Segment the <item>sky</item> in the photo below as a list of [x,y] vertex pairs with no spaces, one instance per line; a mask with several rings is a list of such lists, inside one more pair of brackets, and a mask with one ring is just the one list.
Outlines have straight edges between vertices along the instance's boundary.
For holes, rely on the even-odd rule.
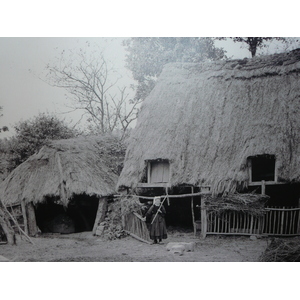
[[[122,44],[125,37],[82,38],[74,37],[0,37],[0,104],[3,108],[2,112],[3,116],[0,119],[0,127],[5,126],[9,126],[9,132],[1,132],[1,138],[12,136],[15,133],[13,127],[17,122],[23,121],[38,115],[40,113],[54,113],[60,118],[65,120],[69,125],[74,125],[80,120],[82,112],[78,111],[70,113],[70,100],[66,99],[66,91],[60,88],[52,86],[45,82],[46,68],[47,63],[54,64],[57,58],[60,57],[62,51],[71,51],[75,52],[81,48],[86,50],[87,52],[94,51],[97,47],[102,50],[105,58],[113,63],[118,72],[122,77],[118,84],[128,87],[135,82],[130,71],[125,66],[125,58],[126,52]],[[239,58],[250,57],[250,52],[244,47],[237,43],[220,41],[215,44],[227,50],[228,57]],[[267,49],[269,52],[274,50]]]
[[115,67],[122,77],[120,84],[127,86],[134,82],[130,72],[125,67],[125,48],[121,45],[123,38],[63,38],[21,37],[3,38],[0,38],[0,104],[3,108],[2,112],[3,116],[0,119],[0,127],[6,126],[10,127],[10,131],[2,134],[2,136],[11,136],[14,132],[12,126],[17,122],[31,118],[35,116],[39,113],[47,112],[57,114],[60,118],[65,119],[67,123],[74,124],[80,119],[81,112],[65,113],[69,110],[70,102],[65,98],[66,91],[60,88],[54,87],[45,82],[46,68],[47,63],[54,64],[62,51],[67,51],[71,50],[75,52],[81,48],[87,51],[95,50],[96,46],[103,50],[105,58],[113,63]]
[[[284,8],[273,6],[271,15],[269,5],[264,6],[263,2],[254,0],[247,10],[242,12],[235,10],[230,1],[222,2],[201,3],[197,9],[193,9],[193,2],[186,1],[184,6],[173,3],[171,14],[169,4],[161,1],[152,1],[151,5],[143,6],[135,1],[130,0],[125,3],[113,0],[105,4],[99,2],[98,6],[92,1],[86,0],[84,7],[81,3],[66,1],[51,1],[51,5],[40,6],[34,1],[29,0],[25,3],[17,1],[19,9],[15,9],[16,2],[3,4],[0,25],[0,104],[3,108],[0,120],[0,127],[9,126],[10,132],[1,132],[1,138],[14,135],[13,125],[20,121],[29,119],[40,113],[46,112],[53,113],[67,121],[70,125],[74,124],[80,119],[81,113],[66,113],[69,109],[64,90],[49,85],[43,79],[45,75],[45,66],[59,57],[62,50],[69,51],[87,47],[87,42],[104,50],[105,57],[113,62],[115,66],[123,77],[123,85],[129,86],[133,81],[130,71],[125,68],[125,50],[121,43],[123,39],[129,36],[256,36],[294,36],[293,27],[297,33],[298,26],[289,26],[293,20],[296,25],[298,19],[296,11],[290,10],[288,17],[284,17]],[[239,44],[219,42],[227,51],[228,56],[235,58],[250,57],[250,53],[245,48],[241,49]],[[247,15],[256,15],[254,22],[248,22]],[[288,25],[290,35],[284,29]],[[265,17],[260,20],[261,15]]]
[[[57,57],[59,57],[62,51],[76,51],[83,47],[87,52],[94,51],[96,46],[103,50],[105,58],[113,63],[115,67],[122,77],[121,85],[128,86],[135,82],[132,77],[131,72],[125,68],[125,49],[122,45],[122,41],[126,38],[81,38],[71,37],[67,38],[35,37],[2,37],[0,40],[0,104],[3,108],[2,115],[0,119],[0,127],[7,126],[11,129],[7,132],[2,132],[2,137],[8,137],[14,135],[13,125],[20,121],[26,120],[35,116],[39,113],[54,113],[60,118],[64,119],[68,124],[73,125],[80,119],[82,112],[78,111],[71,113],[65,113],[70,111],[69,107],[71,102],[66,99],[66,91],[60,88],[52,86],[45,82],[46,70],[46,65],[55,63]],[[237,58],[242,58],[249,55],[248,51],[236,45],[231,45],[232,49],[228,49],[230,54]]]

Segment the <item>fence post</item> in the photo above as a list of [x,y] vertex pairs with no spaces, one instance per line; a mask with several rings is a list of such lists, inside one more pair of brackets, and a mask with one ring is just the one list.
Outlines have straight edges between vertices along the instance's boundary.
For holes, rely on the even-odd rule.
[[297,234],[300,235],[300,212],[298,209],[297,213],[298,211],[298,219],[297,230]]
[[254,219],[253,215],[251,215],[250,224],[250,235],[254,234],[253,233],[253,221],[254,223],[253,217]]
[[28,222],[27,215],[26,211],[25,202],[21,200],[21,209],[23,217],[24,229],[25,232],[28,236]]
[[[297,230],[297,234],[300,235],[300,211],[299,210],[297,211],[298,215],[298,219]],[[299,197],[298,204],[298,208],[300,208],[300,199]]]
[[201,236],[204,240],[206,238],[207,230],[207,211],[206,211],[204,198],[202,195],[201,200]]
[[265,180],[262,180],[261,185],[261,194],[264,195],[265,195],[265,188],[266,190]]
[[[194,207],[194,197],[192,196],[191,199],[191,206],[192,220],[193,226],[194,236],[196,236],[196,226],[195,222]],[[193,193],[194,193],[194,189],[192,185],[191,190],[192,195]]]
[[[259,217],[258,222],[259,222],[258,229],[258,234],[263,234],[263,229],[266,216],[266,214],[265,214],[261,217]],[[266,186],[265,184],[265,180],[262,180],[261,185],[261,194],[264,195],[265,195]]]

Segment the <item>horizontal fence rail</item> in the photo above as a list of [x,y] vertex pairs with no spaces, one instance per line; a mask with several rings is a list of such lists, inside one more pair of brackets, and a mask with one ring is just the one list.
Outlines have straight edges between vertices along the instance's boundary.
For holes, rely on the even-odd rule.
[[289,236],[300,235],[300,208],[290,207],[266,207],[262,215],[256,216],[250,214],[246,212],[234,211],[229,211],[221,213],[213,211],[207,211],[206,209],[202,209],[202,225],[201,228],[203,238],[208,234],[229,235],[245,235],[264,234],[278,236]]

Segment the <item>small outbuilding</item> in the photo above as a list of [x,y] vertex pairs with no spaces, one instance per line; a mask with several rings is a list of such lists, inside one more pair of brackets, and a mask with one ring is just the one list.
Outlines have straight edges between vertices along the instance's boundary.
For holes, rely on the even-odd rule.
[[116,191],[116,185],[124,155],[124,148],[117,139],[110,137],[89,136],[64,140],[52,141],[49,145],[45,146],[37,153],[33,155],[11,172],[1,184],[0,189],[0,197],[9,211],[22,226],[24,231],[31,235],[35,235],[38,231],[47,232],[69,233],[94,230],[99,222],[103,221],[108,200]]

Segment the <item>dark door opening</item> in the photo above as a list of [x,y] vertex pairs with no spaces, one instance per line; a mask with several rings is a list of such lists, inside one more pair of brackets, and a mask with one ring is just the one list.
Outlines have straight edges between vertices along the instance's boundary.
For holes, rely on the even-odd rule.
[[[193,230],[192,202],[190,201],[192,200],[190,196],[182,198],[169,198],[169,204],[166,198],[163,205],[164,205],[166,212],[165,220],[167,228],[173,228],[177,230]],[[160,196],[163,202],[166,192],[164,188],[153,187],[141,190],[139,191],[140,196],[145,196],[149,197]],[[169,195],[175,195],[190,194],[192,191],[190,186],[181,186],[175,187],[168,191]],[[200,196],[194,196],[193,202],[194,216],[195,220],[200,220],[201,211],[200,208],[201,204],[201,200]],[[147,211],[152,205],[153,201],[141,198],[140,202],[144,204],[142,211],[143,217]],[[194,193],[199,192],[199,188],[194,186]]]
[[193,228],[192,215],[190,198],[179,198],[177,199],[171,199],[170,202],[170,206],[166,206],[166,212],[167,210],[166,217],[165,216],[167,226],[175,227],[185,229],[191,229]]
[[[291,207],[299,207],[300,195],[300,184],[299,184],[293,183],[295,184],[282,184],[266,185],[265,190],[266,195],[270,196],[270,199],[267,201],[266,206]],[[248,188],[248,192],[262,193],[261,192],[261,186],[253,186]]]
[[43,203],[39,203],[36,207],[36,217],[37,225],[43,233],[73,233],[87,231],[92,231],[95,220],[98,207],[98,203],[99,199],[96,197],[90,197],[86,195],[78,195],[73,198],[69,203],[67,209],[56,200],[54,199],[48,199]]

